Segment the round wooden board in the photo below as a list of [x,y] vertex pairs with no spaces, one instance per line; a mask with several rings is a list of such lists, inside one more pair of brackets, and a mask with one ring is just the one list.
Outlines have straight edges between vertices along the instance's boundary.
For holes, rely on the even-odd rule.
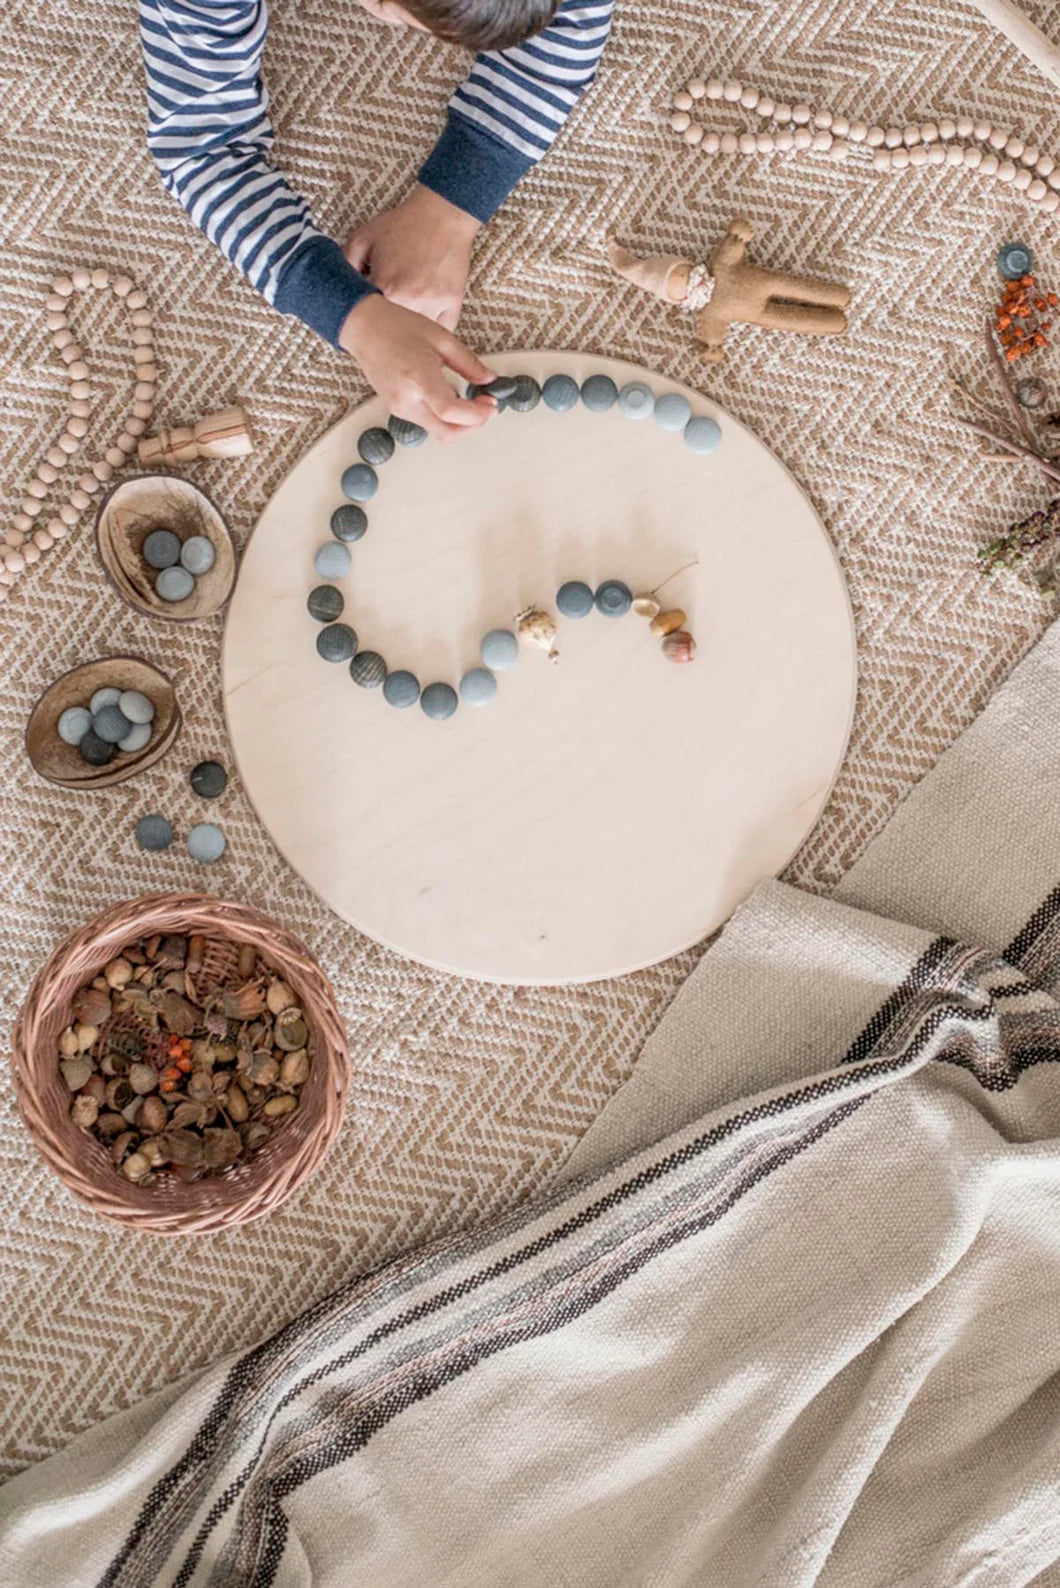
[[843,576],[824,528],[799,486],[759,440],[702,396],[625,362],[564,351],[496,355],[497,371],[645,379],[657,393],[683,390],[696,411],[718,417],[724,441],[713,456],[694,456],[678,436],[612,411],[504,413],[457,444],[403,449],[379,469],[380,487],[342,589],[359,642],[422,680],[453,683],[478,660],[479,637],[534,602],[551,609],[563,580],[621,578],[636,592],[651,589],[694,557],[699,563],[665,586],[665,604],[685,608],[700,648],[691,666],[669,664],[642,618],[559,620],[559,664],[530,649],[500,679],[496,701],[438,724],[416,709],[398,711],[319,658],[305,597],[317,580],[312,566],[362,429],[386,420],[377,398],[336,424],[298,463],[267,505],[247,547],[227,618],[222,665],[225,706],[235,761],[261,819],[292,866],[341,917],[405,955],[468,977],[524,984],[572,983],[627,973],[679,952],[718,927],[758,881],[780,871],[813,828],[845,753],[856,691],[856,638]]

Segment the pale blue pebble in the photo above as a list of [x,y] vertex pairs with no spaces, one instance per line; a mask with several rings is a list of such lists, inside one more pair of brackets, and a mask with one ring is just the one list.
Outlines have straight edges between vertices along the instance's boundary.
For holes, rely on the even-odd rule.
[[690,419],[685,427],[683,434],[685,443],[694,453],[704,455],[713,453],[721,443],[721,429],[715,420],[706,416],[697,416]]
[[188,537],[183,543],[180,554],[180,563],[194,576],[204,575],[213,567],[216,557],[214,546],[206,536],[197,535]]
[[594,596],[592,589],[582,581],[568,581],[562,585],[557,593],[556,602],[559,612],[565,617],[578,619],[586,616],[593,610]]
[[692,416],[691,406],[687,398],[678,393],[669,393],[656,399],[654,410],[654,418],[659,427],[668,432],[682,432]]
[[497,694],[497,682],[492,672],[485,668],[473,668],[464,674],[460,682],[459,690],[461,699],[469,706],[482,706],[491,702]]
[[94,693],[89,704],[89,711],[93,715],[105,706],[118,704],[122,691],[114,686],[103,686]]
[[349,466],[344,472],[341,481],[342,491],[350,499],[359,503],[373,498],[378,488],[378,477],[374,468],[364,462]]
[[542,388],[542,398],[546,406],[554,412],[567,412],[578,405],[580,394],[578,384],[573,378],[565,374],[554,374],[546,380]]
[[213,823],[198,823],[191,828],[187,837],[187,849],[191,858],[201,863],[213,863],[220,859],[226,849],[226,841],[222,830]]
[[118,741],[118,749],[127,753],[134,753],[144,748],[149,742],[152,736],[152,726],[150,722],[134,723],[129,732],[125,737]]
[[181,565],[166,568],[159,572],[155,581],[155,590],[160,598],[171,603],[178,603],[184,601],[194,592],[195,580],[192,574]]
[[515,665],[518,659],[519,647],[516,635],[508,629],[493,629],[484,636],[480,646],[481,660],[486,667],[494,671],[507,669]]
[[450,685],[443,683],[432,683],[424,688],[420,697],[421,708],[428,717],[434,720],[446,720],[456,712],[459,703],[457,695]]
[[76,747],[91,726],[91,713],[86,707],[74,706],[65,710],[58,719],[57,730],[59,737],[64,743]]
[[351,555],[346,545],[338,541],[333,540],[320,545],[314,556],[314,567],[316,572],[322,579],[331,580],[342,578],[349,571],[351,564]]
[[651,416],[655,406],[655,398],[651,388],[644,383],[635,381],[627,384],[618,393],[618,407],[625,416],[637,420],[644,419]]
[[140,691],[128,690],[122,693],[116,703],[129,721],[137,725],[150,723],[155,715],[155,707],[149,698]]
[[420,685],[415,675],[406,670],[397,670],[388,674],[383,685],[383,695],[387,703],[399,709],[404,709],[414,705],[420,694]]
[[618,390],[614,381],[606,375],[598,374],[587,378],[581,387],[581,399],[585,407],[593,412],[604,412],[610,410],[616,403],[618,396]]

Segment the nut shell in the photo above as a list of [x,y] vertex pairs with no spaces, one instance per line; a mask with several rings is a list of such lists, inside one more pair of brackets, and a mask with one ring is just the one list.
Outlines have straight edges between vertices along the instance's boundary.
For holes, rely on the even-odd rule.
[[651,633],[659,637],[664,637],[679,630],[683,629],[687,621],[687,615],[682,609],[672,609],[659,613],[653,618],[650,625]]
[[690,663],[695,657],[696,643],[693,637],[689,632],[679,629],[669,634],[663,639],[661,648],[665,657],[670,661],[676,663]]

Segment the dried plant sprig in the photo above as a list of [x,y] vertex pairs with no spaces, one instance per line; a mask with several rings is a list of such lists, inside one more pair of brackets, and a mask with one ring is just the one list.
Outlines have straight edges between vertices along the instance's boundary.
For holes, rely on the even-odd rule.
[[976,553],[983,574],[990,574],[1002,567],[1014,567],[1025,561],[1028,554],[1043,545],[1060,537],[1060,498],[1054,498],[1047,506],[1011,527],[1007,533]]

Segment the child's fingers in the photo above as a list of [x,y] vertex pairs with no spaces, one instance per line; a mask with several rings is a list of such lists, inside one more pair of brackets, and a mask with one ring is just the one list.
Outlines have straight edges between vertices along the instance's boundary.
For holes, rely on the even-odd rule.
[[477,427],[487,422],[496,411],[495,399],[483,397],[472,400],[459,397],[439,371],[424,378],[422,389],[423,399],[437,418],[448,425],[469,428]]
[[439,350],[446,364],[468,381],[479,384],[487,384],[497,378],[496,372],[492,370],[474,353],[448,331],[444,331],[438,342]]
[[368,239],[360,233],[354,233],[349,238],[344,248],[345,257],[352,267],[362,273],[366,275],[370,254],[370,245]]

